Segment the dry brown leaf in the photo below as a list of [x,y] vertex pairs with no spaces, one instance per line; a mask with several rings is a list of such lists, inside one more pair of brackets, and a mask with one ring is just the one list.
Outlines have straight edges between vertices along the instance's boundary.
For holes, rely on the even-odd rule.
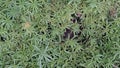
[[29,22],[28,22],[24,23],[24,24],[23,28],[26,29],[27,29],[31,26]]

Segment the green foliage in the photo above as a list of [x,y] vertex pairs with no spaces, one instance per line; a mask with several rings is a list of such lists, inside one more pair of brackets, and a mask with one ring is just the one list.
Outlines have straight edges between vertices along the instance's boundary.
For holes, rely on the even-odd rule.
[[[118,0],[0,0],[0,68],[119,68],[120,66],[120,1]],[[62,36],[66,36],[65,33],[66,31],[69,35],[67,39]],[[77,18],[77,14],[81,14],[81,16]],[[70,30],[70,32],[67,32],[66,28]],[[71,15],[71,14],[75,14],[73,17]],[[71,39],[72,34],[74,34],[72,38]],[[71,22],[72,17],[73,20]],[[77,34],[80,33],[79,35]]]

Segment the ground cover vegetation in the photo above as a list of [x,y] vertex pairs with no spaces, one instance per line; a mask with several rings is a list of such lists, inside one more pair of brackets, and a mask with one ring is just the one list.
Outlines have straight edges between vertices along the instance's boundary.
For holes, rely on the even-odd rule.
[[0,0],[0,68],[120,68],[120,0]]

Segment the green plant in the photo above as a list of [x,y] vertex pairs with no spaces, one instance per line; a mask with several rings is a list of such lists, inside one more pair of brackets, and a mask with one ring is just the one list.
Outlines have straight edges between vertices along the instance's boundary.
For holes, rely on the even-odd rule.
[[120,67],[120,13],[119,9],[120,11],[119,5],[120,7],[120,1],[118,0],[85,0],[18,0],[8,0],[0,0],[0,68],[115,68]]

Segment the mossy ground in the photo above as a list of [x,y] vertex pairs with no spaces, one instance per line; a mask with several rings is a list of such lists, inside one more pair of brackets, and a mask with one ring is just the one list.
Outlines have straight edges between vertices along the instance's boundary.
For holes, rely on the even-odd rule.
[[120,1],[118,0],[0,0],[0,68],[119,68],[120,66]]

